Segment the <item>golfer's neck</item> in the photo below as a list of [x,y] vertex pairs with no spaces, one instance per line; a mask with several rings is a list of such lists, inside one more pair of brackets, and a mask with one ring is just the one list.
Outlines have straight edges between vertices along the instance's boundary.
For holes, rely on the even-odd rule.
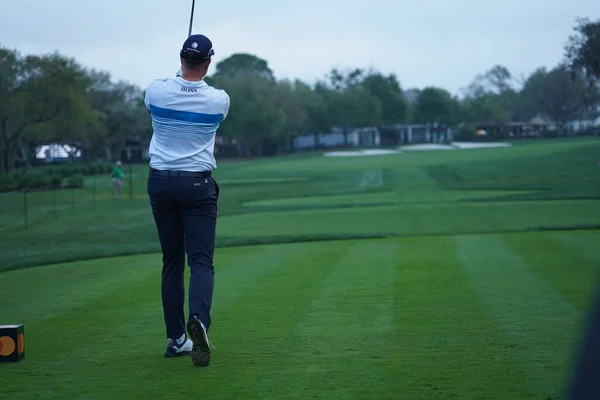
[[181,77],[185,80],[193,82],[200,82],[204,78],[204,74],[203,73],[191,72],[183,70],[182,73]]

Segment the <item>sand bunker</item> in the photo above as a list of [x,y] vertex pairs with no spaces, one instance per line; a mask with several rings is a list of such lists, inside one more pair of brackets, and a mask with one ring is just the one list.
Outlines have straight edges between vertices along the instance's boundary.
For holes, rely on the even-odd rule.
[[345,151],[337,151],[329,152],[325,153],[325,156],[333,156],[337,157],[344,156],[365,156],[380,155],[395,154],[399,154],[401,151],[396,150],[372,149],[365,150]]
[[489,142],[485,143],[477,142],[453,142],[452,144],[455,148],[462,149],[488,148],[506,147],[510,147],[513,145],[509,143],[495,142]]
[[408,145],[398,147],[403,151],[418,151],[439,150],[452,150],[456,149],[454,147],[450,145],[436,144],[417,144],[413,145]]
[[399,148],[403,151],[418,151],[441,150],[471,149],[484,148],[489,148],[508,147],[513,146],[509,143],[493,142],[481,143],[483,142],[453,142],[450,144],[420,144],[400,146]]
[[453,142],[450,144],[436,144],[430,143],[407,145],[398,147],[398,150],[374,149],[339,151],[334,151],[325,153],[325,156],[345,157],[352,156],[367,156],[393,154],[398,154],[407,151],[424,151],[447,150],[456,150],[471,149],[488,148],[511,147],[511,143],[495,142]]

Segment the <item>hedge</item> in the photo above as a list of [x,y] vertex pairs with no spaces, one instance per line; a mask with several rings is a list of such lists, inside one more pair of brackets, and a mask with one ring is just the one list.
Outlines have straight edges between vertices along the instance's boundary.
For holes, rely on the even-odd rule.
[[28,189],[42,190],[43,189],[68,188],[80,188],[84,186],[84,176],[101,175],[110,175],[113,167],[111,164],[97,164],[66,164],[60,165],[42,166],[34,168],[20,169],[10,174],[4,175],[0,175],[0,192],[5,192]]

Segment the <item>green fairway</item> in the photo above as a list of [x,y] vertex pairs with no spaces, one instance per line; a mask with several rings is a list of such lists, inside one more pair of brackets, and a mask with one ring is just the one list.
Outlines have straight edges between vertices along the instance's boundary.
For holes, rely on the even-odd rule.
[[[600,169],[596,164],[600,150],[600,139],[588,138],[517,143],[511,148],[409,153],[371,157],[336,158],[315,154],[263,160],[220,164],[215,176],[221,187],[218,245],[266,244],[299,240],[400,235],[422,235],[527,230],[551,227],[594,227],[600,225]],[[125,180],[122,200],[113,202],[109,177],[95,177],[88,179],[85,190],[27,193],[27,220],[25,220],[25,196],[20,193],[0,194],[0,270],[74,260],[159,251],[158,240],[146,193],[147,166],[134,166],[132,188],[133,199],[129,199],[129,179]],[[538,203],[550,199],[565,200],[560,202]]]
[[[580,317],[588,302],[600,235],[596,232],[475,235],[259,246],[218,250],[212,341],[215,345],[213,364],[209,369],[192,369],[189,358],[174,360],[162,358],[164,344],[159,294],[160,257],[155,255],[88,261],[2,273],[2,319],[25,323],[27,339],[26,360],[16,365],[0,365],[3,385],[0,391],[9,399],[50,398],[159,398],[190,395],[202,387],[203,398],[220,399],[249,398],[255,399],[306,398],[508,399],[553,398],[560,390],[578,333]],[[173,382],[198,382],[186,385]]]
[[302,207],[320,207],[325,206],[336,207],[374,205],[378,205],[382,204],[391,205],[400,203],[405,204],[429,204],[433,201],[436,204],[444,202],[451,202],[463,200],[480,199],[488,199],[492,196],[498,197],[503,196],[530,194],[536,194],[538,191],[500,191],[492,192],[488,190],[472,191],[465,190],[447,191],[442,191],[434,189],[428,190],[423,190],[414,189],[410,190],[402,190],[368,193],[357,193],[344,195],[320,196],[292,197],[273,199],[258,200],[245,203],[246,206],[255,207],[293,207],[297,208]]
[[210,368],[192,368],[190,358],[166,359],[162,356],[166,343],[160,297],[161,250],[145,190],[147,166],[134,166],[131,200],[127,178],[120,201],[112,201],[109,178],[89,177],[84,190],[0,194],[0,324],[24,323],[26,332],[26,358],[21,363],[0,365],[0,399],[131,399],[197,397],[212,399],[560,399],[574,359],[596,277],[600,252],[600,169],[594,162],[600,158],[599,138],[521,142],[509,148],[406,153],[368,157],[329,157],[316,153],[261,160],[221,163],[215,174],[220,190],[213,324],[209,337],[216,347]]

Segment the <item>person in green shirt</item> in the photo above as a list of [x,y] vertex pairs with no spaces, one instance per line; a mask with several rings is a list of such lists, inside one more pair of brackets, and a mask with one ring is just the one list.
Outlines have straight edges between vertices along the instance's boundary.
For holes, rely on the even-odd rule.
[[112,181],[114,185],[114,199],[119,199],[120,195],[121,180],[125,177],[124,176],[121,169],[121,161],[117,161],[112,173]]

